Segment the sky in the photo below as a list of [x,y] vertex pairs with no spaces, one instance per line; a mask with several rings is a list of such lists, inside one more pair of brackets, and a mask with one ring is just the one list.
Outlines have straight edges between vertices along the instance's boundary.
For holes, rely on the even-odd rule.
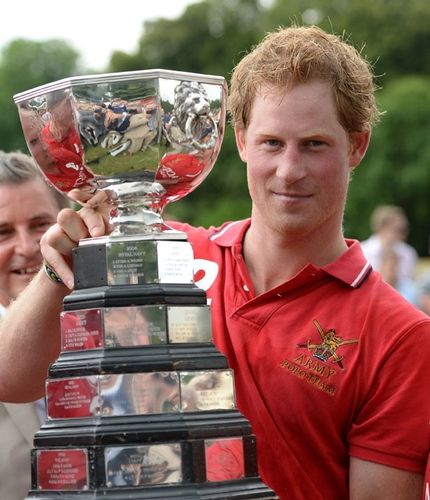
[[188,5],[199,2],[199,0],[46,0],[35,0],[31,3],[26,0],[10,0],[3,8],[0,32],[0,50],[11,41],[18,38],[37,41],[44,41],[54,38],[67,40],[81,55],[81,62],[85,67],[100,71],[106,66],[113,51],[120,50],[130,54],[136,50],[139,38],[143,31],[143,22],[160,18],[173,19],[179,17]]

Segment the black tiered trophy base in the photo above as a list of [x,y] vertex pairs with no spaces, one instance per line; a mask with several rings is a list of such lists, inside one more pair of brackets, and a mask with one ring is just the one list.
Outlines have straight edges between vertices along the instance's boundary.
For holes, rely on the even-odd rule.
[[[95,285],[107,280],[103,272],[105,261],[98,266],[94,259],[92,275],[82,283],[84,275],[80,270],[80,283],[75,291],[65,299],[61,325],[72,319],[72,327],[63,328],[62,351],[58,359],[50,367],[47,388],[48,419],[35,436],[32,454],[32,488],[26,499],[52,500],[57,499],[95,500],[182,499],[277,499],[276,495],[258,477],[255,437],[249,423],[236,408],[232,373],[225,357],[212,344],[206,293],[192,284],[171,284]],[[140,337],[141,323],[127,324],[129,315],[136,318],[138,314],[147,315],[150,333]],[[86,266],[81,254],[81,269]],[[88,257],[88,247],[82,251]]]
[[173,486],[152,486],[148,488],[139,488],[139,490],[131,488],[125,488],[120,491],[110,491],[106,489],[100,489],[94,492],[73,493],[34,491],[29,498],[34,498],[40,500],[97,500],[101,499],[112,500],[162,500],[166,499],[191,500],[223,500],[227,499],[250,500],[259,498],[270,499],[275,499],[277,498],[257,477],[244,480],[236,481],[231,481],[227,484],[223,483],[207,485],[207,484],[172,487]]
[[[165,498],[198,499],[247,499],[258,498],[275,499],[274,494],[259,480],[256,465],[255,440],[248,422],[236,411],[219,411],[208,414],[198,414],[182,415],[180,419],[175,415],[168,415],[121,417],[112,417],[107,424],[100,419],[96,424],[88,419],[77,422],[73,425],[68,422],[45,424],[35,438],[35,450],[33,454],[33,470],[37,470],[36,457],[36,449],[64,449],[65,441],[74,449],[87,449],[89,461],[89,491],[62,491],[61,498],[92,499],[106,498],[113,499],[156,499]],[[182,480],[181,484],[158,484],[141,485],[137,488],[112,488],[107,485],[103,450],[110,446],[119,446],[124,450],[129,445],[151,445],[168,442],[180,443],[183,447]],[[244,477],[237,480],[210,482],[206,480],[204,440],[242,436],[244,448]],[[58,491],[37,491],[37,478],[33,478],[33,490],[29,498],[51,499],[60,497]]]

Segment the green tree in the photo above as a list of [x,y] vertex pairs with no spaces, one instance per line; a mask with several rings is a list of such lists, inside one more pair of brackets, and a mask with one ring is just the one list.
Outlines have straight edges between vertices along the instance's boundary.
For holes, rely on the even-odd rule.
[[348,234],[363,239],[370,233],[369,220],[371,211],[379,204],[397,204],[404,208],[411,222],[410,240],[421,255],[427,255],[430,229],[430,207],[428,202],[430,190],[430,145],[428,139],[430,132],[430,76],[404,76],[393,80],[379,93],[380,108],[387,111],[381,122],[374,130],[371,145],[364,161],[354,174],[346,213],[345,226]]
[[113,54],[110,64],[110,70],[117,71],[147,69],[160,67],[177,70],[218,74],[228,76],[234,63],[244,51],[258,39],[261,33],[261,17],[263,13],[257,0],[206,0],[188,6],[182,16],[173,20],[160,19],[145,23],[143,33],[140,39],[137,53],[129,55],[118,51]]
[[358,49],[362,49],[369,59],[374,62],[376,73],[390,78],[402,74],[430,74],[430,29],[430,3],[426,0],[409,0],[406,5],[403,0],[316,0],[310,4],[309,0],[277,0],[269,11],[265,21],[265,27],[269,30],[280,24],[288,25],[294,22],[301,24],[317,24],[327,31],[345,35]]
[[0,126],[1,148],[8,151],[16,149],[26,151],[26,147],[13,97],[15,94],[37,86],[75,74],[78,70],[79,53],[63,40],[51,40],[44,42],[37,42],[18,39],[8,44],[2,51],[0,59],[0,108],[2,112],[0,118]]

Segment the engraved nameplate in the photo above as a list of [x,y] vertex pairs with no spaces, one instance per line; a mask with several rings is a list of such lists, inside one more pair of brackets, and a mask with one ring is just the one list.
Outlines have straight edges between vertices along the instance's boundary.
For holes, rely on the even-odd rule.
[[61,330],[61,350],[65,351],[91,349],[103,347],[103,337],[102,314],[100,309],[83,310],[62,312],[60,316]]
[[210,343],[212,334],[210,311],[209,306],[168,306],[167,311],[168,322],[169,342],[174,343]]
[[180,443],[172,443],[170,444],[158,444],[137,446],[117,447],[109,447],[105,448],[105,465],[106,483],[107,487],[129,487],[156,484],[178,483],[182,481],[182,457]]
[[190,243],[185,241],[158,241],[157,243],[159,278],[159,283],[184,284],[188,284],[193,283],[193,251]]
[[231,409],[235,408],[235,399],[233,375],[232,370],[208,370],[196,372],[180,372],[181,382],[181,407],[182,411],[204,411],[220,409]]
[[100,412],[99,389],[98,384],[98,376],[89,376],[87,377],[78,377],[59,379],[49,379],[46,383],[46,391],[47,415],[49,419],[57,419],[87,417],[98,415]]
[[36,450],[37,474],[37,488],[40,490],[87,490],[89,486],[88,467],[88,458],[86,449],[53,449],[49,450]]

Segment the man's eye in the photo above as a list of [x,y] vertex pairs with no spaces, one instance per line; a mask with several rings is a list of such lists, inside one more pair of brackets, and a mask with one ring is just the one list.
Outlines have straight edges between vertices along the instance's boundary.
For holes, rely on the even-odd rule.
[[0,230],[0,241],[7,239],[12,233],[13,231],[11,229],[3,228],[1,229]]
[[29,227],[31,231],[41,232],[45,232],[49,227],[55,223],[55,221],[53,220],[48,219],[45,219],[41,220],[34,220],[30,226]]
[[280,144],[278,140],[273,139],[269,139],[265,141],[265,144],[272,147],[276,147]]
[[307,142],[307,145],[310,147],[319,147],[325,144],[324,143],[324,142],[320,140],[311,140]]
[[33,230],[40,230],[44,231],[48,229],[52,224],[53,223],[47,222],[44,222],[37,224],[33,226]]

